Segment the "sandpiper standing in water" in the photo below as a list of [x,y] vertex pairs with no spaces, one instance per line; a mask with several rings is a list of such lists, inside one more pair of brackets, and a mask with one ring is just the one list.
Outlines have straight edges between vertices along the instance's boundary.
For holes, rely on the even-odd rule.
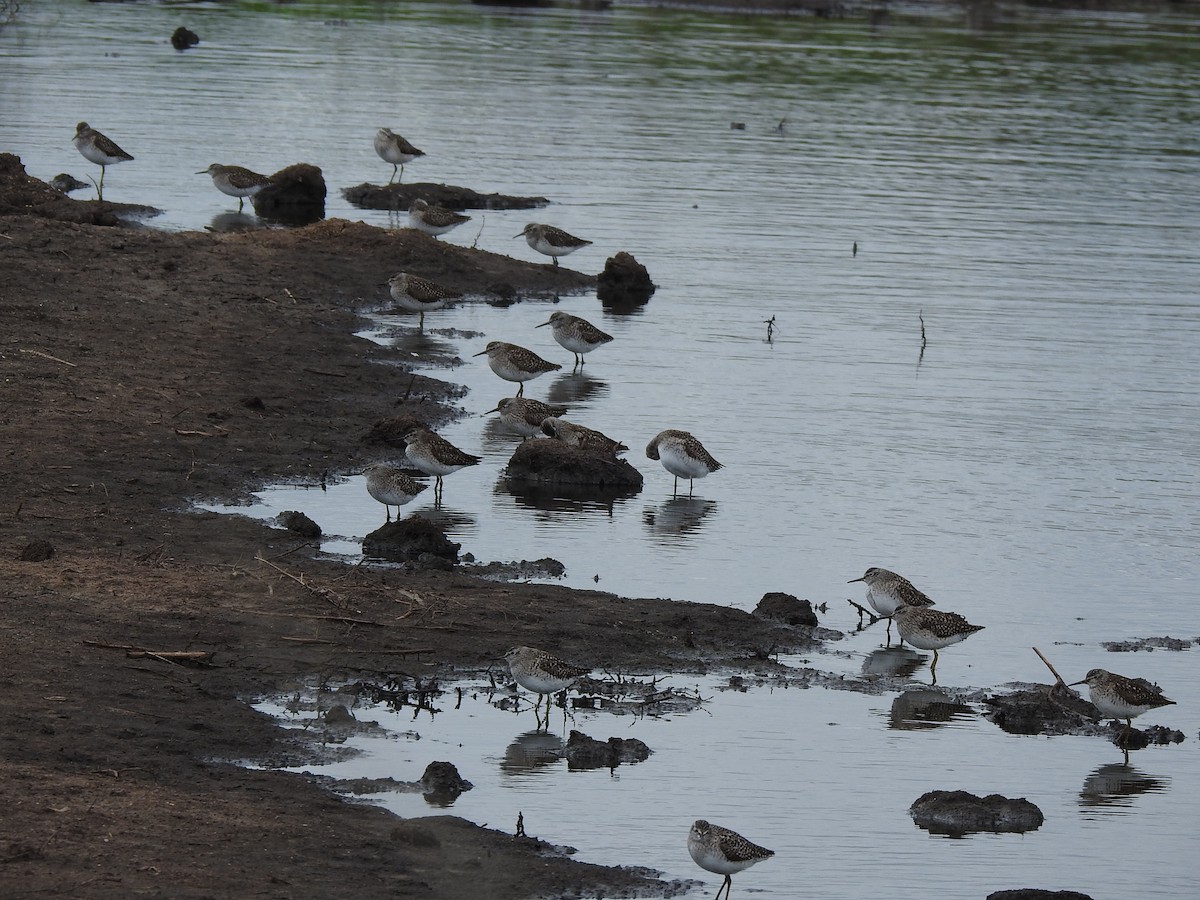
[[425,155],[423,151],[418,149],[403,137],[386,128],[380,128],[374,138],[374,148],[377,154],[386,162],[393,164],[393,173],[388,183],[390,184],[397,179],[397,169],[401,181],[405,164]]
[[116,143],[100,132],[92,128],[85,122],[78,122],[73,143],[77,150],[88,160],[101,166],[101,177],[98,186],[98,201],[104,200],[102,195],[105,167],[124,161],[130,161],[135,158],[123,150]]
[[553,338],[559,345],[573,353],[576,367],[583,366],[585,354],[613,340],[612,336],[604,332],[585,319],[560,311],[555,311],[550,316],[549,320],[535,327],[551,326]]
[[498,412],[501,422],[524,439],[537,436],[542,433],[542,424],[547,418],[565,415],[567,411],[567,406],[547,404],[533,399],[518,397],[501,399],[496,407],[486,413]]
[[962,616],[956,613],[934,609],[927,606],[916,607],[900,604],[892,615],[901,637],[914,647],[924,650],[932,650],[934,655],[930,670],[935,684],[939,650],[964,640],[985,627],[971,624]]
[[872,567],[867,569],[862,577],[850,580],[846,583],[864,582],[867,586],[866,600],[880,617],[888,618],[887,633],[890,639],[891,617],[899,606],[925,607],[934,605],[934,601],[918,589],[907,579],[894,572],[876,567]]
[[558,266],[558,258],[569,254],[585,246],[591,245],[593,242],[576,237],[556,227],[543,224],[530,223],[514,237],[525,237],[529,246],[535,251],[552,257],[554,266]]
[[419,329],[423,331],[424,312],[441,309],[448,301],[461,298],[463,295],[431,280],[401,272],[392,277],[388,283],[392,297],[401,308],[420,314]]
[[435,502],[440,502],[443,486],[443,477],[465,467],[477,465],[480,461],[481,457],[464,452],[440,436],[422,426],[411,428],[404,436],[406,444],[405,453],[410,462],[419,470],[435,477]]
[[242,212],[245,198],[253,196],[271,183],[271,178],[243,167],[214,164],[195,174],[207,174],[211,176],[213,184],[220,192],[239,199],[238,212]]
[[441,207],[432,206],[425,200],[418,198],[411,203],[409,210],[409,220],[410,226],[432,237],[436,237],[447,232],[470,219],[470,217]]
[[419,483],[398,467],[382,463],[375,463],[364,468],[363,473],[366,477],[366,488],[372,498],[385,505],[387,522],[391,522],[390,509],[393,505],[397,507],[397,520],[399,520],[399,508],[417,497],[427,486]]
[[492,341],[487,344],[486,349],[472,356],[487,355],[489,366],[495,374],[505,380],[520,383],[517,396],[523,396],[523,388],[524,382],[547,372],[559,370],[562,366],[545,360],[532,351],[514,344],[498,341]]
[[509,649],[505,656],[513,679],[522,687],[534,692],[538,695],[535,705],[535,711],[545,696],[548,710],[550,704],[549,696],[570,687],[575,681],[589,673],[590,669],[572,665],[545,651],[525,646]]
[[709,872],[724,875],[724,880],[714,900],[719,900],[723,890],[728,900],[731,889],[731,875],[742,871],[757,863],[774,856],[774,852],[751,842],[733,830],[701,820],[696,820],[688,833],[687,845],[689,853],[697,865]]
[[1157,687],[1141,680],[1136,680],[1098,668],[1089,671],[1084,679],[1071,685],[1084,684],[1088,686],[1091,702],[1102,715],[1125,720],[1126,726],[1118,737],[1118,744],[1123,746],[1126,738],[1132,728],[1132,719],[1154,709],[1176,703],[1164,696]]
[[703,446],[700,441],[688,432],[674,429],[667,429],[655,436],[646,448],[646,456],[650,459],[659,461],[667,471],[675,476],[673,494],[677,494],[679,477],[683,477],[689,479],[689,496],[692,495],[693,480],[706,476],[724,467]]

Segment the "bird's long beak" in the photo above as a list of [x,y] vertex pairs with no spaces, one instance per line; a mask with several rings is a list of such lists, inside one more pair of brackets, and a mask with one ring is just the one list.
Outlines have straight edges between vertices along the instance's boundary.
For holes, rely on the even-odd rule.
[[208,174],[208,170],[207,169],[205,170],[201,170],[195,173],[196,174]]
[[850,583],[861,582],[865,581],[865,577],[866,576],[850,580],[846,583]]
[[479,351],[481,352],[472,355],[473,358],[481,355],[485,355],[487,352],[486,348],[484,351]]
[[1083,680],[1072,683],[1067,684],[1068,687],[1077,685],[1084,684],[1086,683],[1087,679],[1083,679]]
[[480,418],[485,416],[499,411],[499,407],[491,409],[480,414]]
[[552,322],[548,321],[535,326],[536,327],[544,327],[551,324],[551,323]]

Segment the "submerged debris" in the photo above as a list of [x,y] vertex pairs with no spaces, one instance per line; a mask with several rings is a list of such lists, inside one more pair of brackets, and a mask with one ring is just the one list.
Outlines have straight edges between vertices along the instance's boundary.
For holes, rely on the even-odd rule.
[[574,771],[601,768],[614,769],[623,763],[630,764],[638,763],[647,760],[652,750],[643,742],[634,738],[626,738],[610,737],[606,742],[602,742],[578,731],[572,730],[563,754],[568,762],[568,768]]
[[1191,639],[1182,639],[1165,636],[1160,637],[1150,637],[1118,642],[1114,641],[1102,642],[1104,649],[1110,652],[1133,652],[1144,651],[1151,652],[1156,649],[1164,649],[1172,651],[1183,651],[1191,648],[1198,641]]
[[1093,900],[1090,896],[1076,891],[1064,890],[1059,891],[1025,888],[1023,889],[1001,890],[988,895],[986,900]]

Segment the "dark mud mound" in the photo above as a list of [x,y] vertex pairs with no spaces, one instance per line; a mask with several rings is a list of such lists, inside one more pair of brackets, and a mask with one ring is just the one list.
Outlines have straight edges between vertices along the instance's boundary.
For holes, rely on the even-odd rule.
[[424,183],[379,185],[364,183],[355,186],[344,188],[342,192],[346,200],[353,205],[365,209],[398,210],[407,211],[415,199],[422,199],[432,205],[454,210],[474,209],[497,210],[531,209],[549,206],[549,200],[541,196],[527,197],[494,193],[483,194],[469,188],[442,184]]
[[1044,816],[1037,806],[1024,798],[1010,799],[997,794],[980,797],[965,791],[930,791],[920,797],[909,810],[916,825],[933,833],[959,837],[975,832],[1022,833],[1036,829],[1044,823]]
[[509,483],[518,485],[575,486],[587,486],[603,489],[637,492],[643,486],[643,476],[627,460],[566,445],[561,440],[527,440],[517,447],[508,464],[506,472]]
[[450,542],[443,530],[428,519],[418,514],[414,514],[403,520],[388,523],[366,536],[363,541],[363,552],[365,556],[396,562],[414,563],[424,568],[446,569],[456,565],[461,544]]

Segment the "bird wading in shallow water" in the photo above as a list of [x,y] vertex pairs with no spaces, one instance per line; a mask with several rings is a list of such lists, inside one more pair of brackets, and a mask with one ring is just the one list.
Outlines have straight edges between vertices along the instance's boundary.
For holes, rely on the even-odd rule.
[[509,649],[505,656],[513,679],[522,687],[538,695],[535,704],[535,711],[545,697],[547,701],[547,710],[550,704],[550,695],[563,691],[580,678],[588,674],[590,669],[572,665],[545,651],[525,646]]
[[736,832],[703,820],[697,820],[690,829],[687,841],[688,850],[695,863],[707,871],[724,876],[724,880],[713,900],[719,900],[723,890],[728,900],[731,889],[731,876],[773,856],[774,852],[751,842]]
[[99,201],[103,200],[103,185],[106,166],[125,161],[130,161],[135,158],[123,150],[116,143],[100,132],[92,128],[85,122],[78,122],[76,129],[76,133],[72,141],[77,150],[88,160],[101,166],[101,177],[97,188]]
[[1132,719],[1154,709],[1176,703],[1162,695],[1162,691],[1147,683],[1097,668],[1089,671],[1084,679],[1071,685],[1087,684],[1091,702],[1103,716],[1125,720],[1126,725],[1116,740],[1122,747],[1132,727]]
[[899,605],[892,616],[901,637],[914,647],[924,650],[933,650],[934,656],[930,669],[933,683],[936,683],[936,670],[939,650],[964,640],[985,626],[971,625],[964,617],[956,613],[938,610],[928,607],[918,607]]
[[519,233],[513,237],[525,237],[529,246],[537,252],[552,257],[554,266],[558,266],[558,258],[569,254],[585,246],[592,244],[592,242],[574,236],[561,229],[549,225],[530,223]]
[[366,477],[366,488],[372,498],[385,505],[387,521],[391,522],[390,506],[397,506],[397,520],[399,520],[399,508],[417,497],[427,486],[417,482],[398,467],[382,463],[376,463],[366,467],[363,472]]
[[523,383],[547,372],[559,370],[562,366],[545,360],[533,352],[521,346],[499,341],[493,341],[488,343],[485,349],[473,355],[475,357],[486,355],[488,359],[488,364],[494,373],[505,380],[520,383],[517,397],[523,396]]
[[561,346],[574,354],[576,367],[584,365],[584,354],[613,340],[612,336],[604,332],[586,320],[561,311],[555,311],[546,322],[535,327],[551,326],[554,339]]
[[243,211],[244,199],[253,196],[272,182],[269,177],[239,166],[228,166],[215,163],[195,174],[210,174],[214,185],[220,192],[239,199],[238,212]]
[[374,148],[378,156],[386,162],[393,164],[393,173],[388,183],[390,184],[397,179],[397,169],[401,181],[403,174],[403,168],[405,164],[425,155],[423,151],[418,149],[403,137],[386,128],[380,128],[374,138]]
[[402,272],[393,276],[388,283],[392,299],[403,309],[420,314],[419,330],[423,330],[423,325],[425,312],[443,308],[451,300],[460,299],[463,295],[429,279]]
[[482,458],[463,451],[422,425],[409,430],[403,437],[406,443],[405,454],[411,463],[422,472],[435,477],[434,495],[436,501],[440,501],[443,485],[443,476],[457,471],[465,467],[477,465]]
[[879,616],[889,618],[887,632],[890,639],[891,616],[900,605],[919,607],[934,605],[934,601],[914,586],[910,581],[894,572],[876,567],[872,567],[867,569],[862,577],[850,580],[846,583],[864,582],[867,586],[866,599]]
[[673,495],[678,493],[678,478],[683,477],[689,479],[689,497],[692,493],[693,479],[705,477],[723,467],[703,446],[694,436],[685,431],[669,429],[661,432],[653,438],[646,448],[646,456],[650,459],[660,461],[664,468],[675,477]]

